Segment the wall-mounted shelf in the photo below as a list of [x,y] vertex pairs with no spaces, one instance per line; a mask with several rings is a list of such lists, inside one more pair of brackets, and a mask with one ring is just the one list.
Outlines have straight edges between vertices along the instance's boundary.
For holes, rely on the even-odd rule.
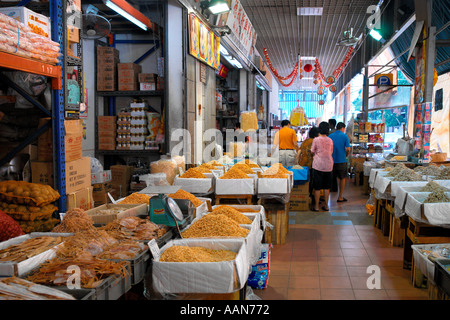
[[147,96],[163,96],[165,91],[161,90],[156,90],[154,91],[97,91],[97,96],[112,97],[118,97],[122,96],[125,97],[129,97],[140,96],[138,97]]

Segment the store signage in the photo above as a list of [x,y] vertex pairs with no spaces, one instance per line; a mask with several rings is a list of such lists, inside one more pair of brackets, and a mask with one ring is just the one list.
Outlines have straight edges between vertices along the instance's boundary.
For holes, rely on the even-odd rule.
[[189,53],[197,59],[205,63],[215,69],[219,68],[220,60],[220,37],[217,36],[206,26],[193,14],[189,14]]
[[240,1],[241,0],[231,0],[231,10],[228,16],[226,23],[231,29],[233,34],[238,38],[244,49],[246,54],[251,55],[252,53],[253,42],[255,35],[255,31]]
[[379,86],[388,86],[393,85],[393,75],[391,74],[379,74],[375,75],[375,84]]
[[228,68],[221,64],[220,64],[219,68],[216,70],[216,74],[221,77],[224,78],[226,78],[229,70]]

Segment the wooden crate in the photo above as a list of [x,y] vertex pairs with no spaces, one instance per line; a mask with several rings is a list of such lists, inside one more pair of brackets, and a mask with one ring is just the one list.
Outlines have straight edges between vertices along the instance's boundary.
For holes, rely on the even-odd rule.
[[450,300],[450,297],[440,288],[433,283],[430,282],[428,286],[428,299],[431,300]]
[[406,229],[406,235],[404,243],[403,268],[408,269],[412,269],[413,255],[411,245],[416,244],[450,243],[450,229],[441,227],[419,222],[417,222],[410,217],[408,217],[408,225]]
[[255,196],[251,195],[215,195],[215,205],[224,204],[243,204],[243,202],[247,202],[244,204],[250,205],[254,204],[253,197]]
[[395,214],[391,214],[390,219],[389,238],[389,242],[392,246],[397,247],[403,247],[404,245],[405,238],[406,234],[406,228],[405,223],[402,223],[405,217],[405,216],[398,218],[395,217]]
[[281,244],[285,244],[287,235],[289,230],[289,204],[262,204],[260,200],[258,203],[264,206],[265,210],[266,220],[272,225],[274,229],[266,228],[264,236],[264,243],[270,243],[279,245]]

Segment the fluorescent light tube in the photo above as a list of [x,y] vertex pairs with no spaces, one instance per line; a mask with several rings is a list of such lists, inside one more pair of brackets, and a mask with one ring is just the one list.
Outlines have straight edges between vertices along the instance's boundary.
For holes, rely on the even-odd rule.
[[109,7],[111,9],[118,13],[127,19],[132,22],[145,31],[147,31],[147,27],[144,23],[137,19],[126,11],[111,1],[110,0],[106,0],[105,5]]
[[225,1],[219,1],[215,0],[217,1],[212,1],[209,7],[208,8],[211,13],[215,15],[229,11],[230,9]]

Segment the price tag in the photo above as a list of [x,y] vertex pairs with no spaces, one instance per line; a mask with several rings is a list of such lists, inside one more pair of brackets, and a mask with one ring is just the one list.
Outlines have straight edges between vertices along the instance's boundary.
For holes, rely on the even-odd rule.
[[160,255],[160,250],[158,245],[155,239],[152,239],[152,240],[148,242],[148,245],[149,249],[151,252],[154,259],[159,259]]

